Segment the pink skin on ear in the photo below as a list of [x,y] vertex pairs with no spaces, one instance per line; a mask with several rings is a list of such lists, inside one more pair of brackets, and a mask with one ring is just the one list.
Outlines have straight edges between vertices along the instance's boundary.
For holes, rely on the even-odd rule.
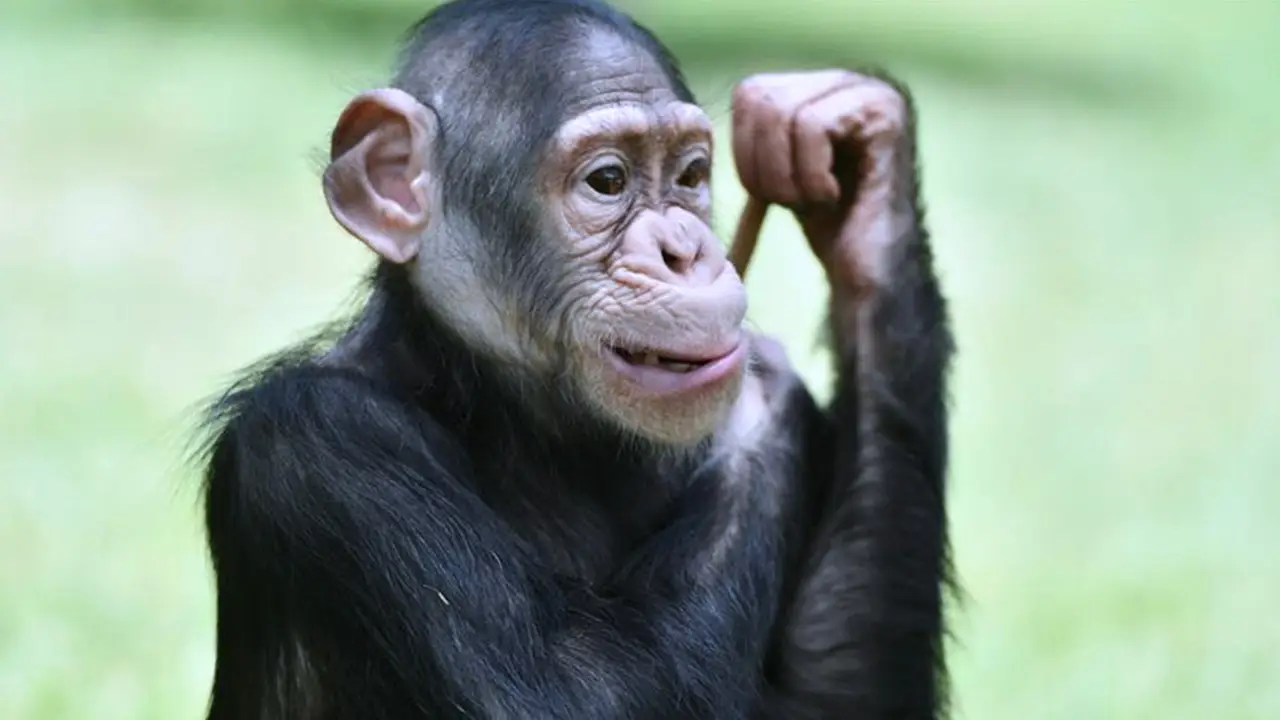
[[331,140],[331,161],[324,174],[324,191],[333,217],[350,233],[387,260],[397,263],[410,262],[420,250],[421,238],[429,221],[432,180],[427,166],[437,127],[434,113],[408,94],[398,89],[379,89],[361,93],[351,101],[337,121]]

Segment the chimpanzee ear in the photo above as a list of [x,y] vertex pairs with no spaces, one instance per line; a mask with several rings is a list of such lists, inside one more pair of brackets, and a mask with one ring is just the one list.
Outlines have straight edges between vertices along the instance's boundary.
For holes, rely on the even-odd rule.
[[360,93],[351,101],[338,119],[331,138],[331,160],[323,175],[324,190],[332,215],[349,232],[386,259],[398,263],[408,262],[417,255],[437,195],[431,162],[438,127],[435,113],[407,93],[397,89],[385,88]]

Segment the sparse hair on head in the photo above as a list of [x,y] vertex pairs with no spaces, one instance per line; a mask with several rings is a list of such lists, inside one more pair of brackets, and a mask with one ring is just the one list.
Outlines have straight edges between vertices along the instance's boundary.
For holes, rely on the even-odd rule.
[[[695,102],[676,60],[652,33],[616,8],[596,0],[453,0],[431,10],[410,29],[403,40],[393,84],[433,109],[441,122],[439,145],[441,167],[451,183],[443,199],[446,207],[477,207],[492,199],[519,195],[502,184],[534,176],[539,151],[562,123],[571,97],[582,89],[574,71],[592,31],[605,31],[653,61],[676,96],[682,101]],[[497,165],[511,170],[496,178],[488,170]]]

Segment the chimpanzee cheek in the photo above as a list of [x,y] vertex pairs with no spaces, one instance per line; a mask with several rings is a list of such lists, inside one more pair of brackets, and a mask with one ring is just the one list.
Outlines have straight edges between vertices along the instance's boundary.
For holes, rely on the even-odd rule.
[[625,219],[624,214],[625,208],[620,205],[595,201],[580,197],[570,197],[564,202],[562,214],[562,231],[570,246],[568,251],[575,256],[593,254],[608,246],[610,239],[617,233]]

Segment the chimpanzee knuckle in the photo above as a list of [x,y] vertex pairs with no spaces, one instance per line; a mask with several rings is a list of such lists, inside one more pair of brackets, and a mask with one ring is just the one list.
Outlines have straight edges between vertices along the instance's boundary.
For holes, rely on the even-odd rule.
[[734,88],[731,104],[735,112],[747,112],[767,103],[770,92],[762,76],[750,76],[742,81]]
[[895,143],[903,137],[904,125],[890,116],[877,113],[872,113],[867,116],[862,125],[862,134],[870,141],[891,142]]
[[885,120],[899,127],[905,125],[909,110],[908,103],[905,97],[892,86],[881,84],[874,89],[871,104]]
[[795,112],[793,126],[793,134],[798,138],[824,133],[836,127],[839,119],[838,114],[832,111],[830,107],[823,103],[819,102],[806,105]]
[[873,107],[888,120],[899,126],[907,125],[911,112],[911,103],[908,95],[897,86],[875,77],[867,87],[867,104]]
[[795,82],[795,75],[761,75],[749,79],[749,84],[735,99],[735,111],[757,116],[764,123],[779,123],[787,121],[797,108],[804,104],[813,93],[807,85],[801,82]]
[[897,94],[878,88],[859,87],[848,90],[838,102],[840,111],[831,121],[832,125],[842,131],[856,130],[857,134],[868,141],[895,141],[901,137],[908,126],[906,110]]

